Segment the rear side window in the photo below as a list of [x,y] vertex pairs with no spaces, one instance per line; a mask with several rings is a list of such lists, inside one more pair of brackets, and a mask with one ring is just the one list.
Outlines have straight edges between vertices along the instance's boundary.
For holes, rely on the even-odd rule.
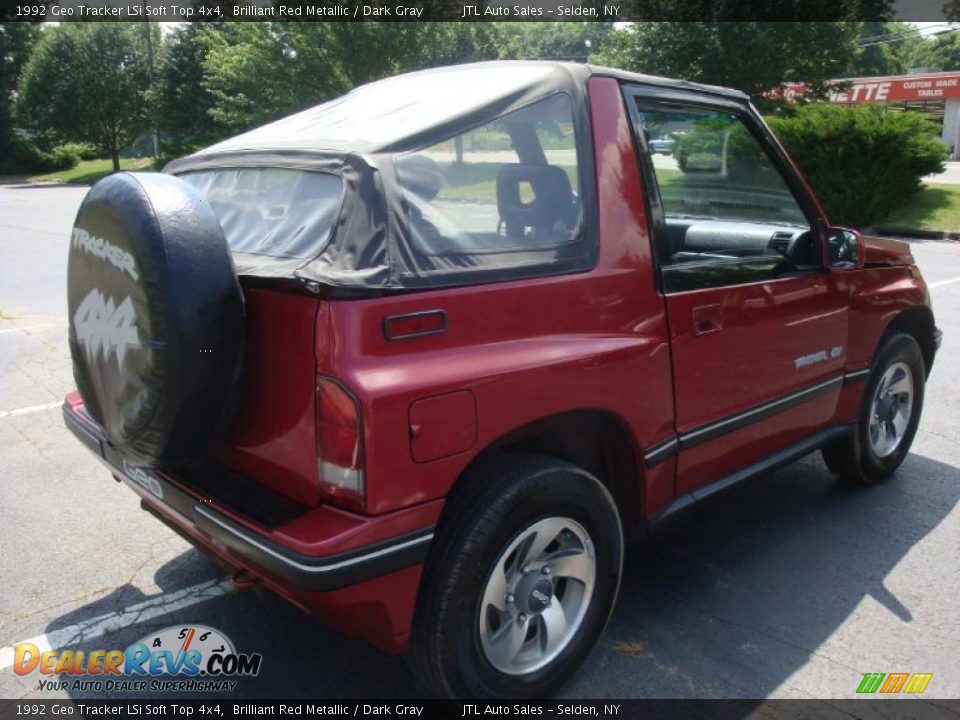
[[269,168],[228,168],[187,173],[179,177],[195,186],[210,204],[222,227],[232,252],[283,258],[306,259],[316,257],[326,248],[340,208],[343,191],[343,179],[333,174],[291,169]]
[[463,261],[469,256],[475,256],[471,266],[524,265],[548,262],[540,253],[552,250],[559,252],[578,241],[583,210],[579,189],[579,166],[570,98],[564,94],[557,94],[427,148],[395,158],[396,175],[402,194],[411,241],[417,254]]

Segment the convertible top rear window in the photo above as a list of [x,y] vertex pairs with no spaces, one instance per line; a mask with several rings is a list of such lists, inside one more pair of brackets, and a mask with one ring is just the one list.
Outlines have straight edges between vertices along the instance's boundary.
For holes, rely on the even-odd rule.
[[228,168],[185,173],[181,177],[199,190],[210,204],[220,223],[232,252],[281,258],[309,259],[322,252],[329,242],[340,206],[343,192],[343,180],[334,174],[279,168]]

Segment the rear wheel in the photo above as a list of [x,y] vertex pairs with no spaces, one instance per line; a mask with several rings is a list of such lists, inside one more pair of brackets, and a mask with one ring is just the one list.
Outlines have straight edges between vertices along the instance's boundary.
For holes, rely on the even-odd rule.
[[887,336],[878,352],[866,383],[856,426],[852,434],[823,448],[822,455],[827,466],[844,480],[856,483],[870,484],[883,480],[895,472],[907,455],[916,432],[922,410],[926,373],[921,351],[915,339],[907,334],[896,333]]
[[572,465],[541,456],[506,456],[480,466],[463,479],[464,491],[451,497],[424,572],[410,652],[411,663],[423,680],[439,693],[450,696],[493,697],[542,696],[564,682],[584,660],[604,629],[617,593],[622,563],[623,537],[618,513],[610,493],[595,477]]
[[479,633],[483,654],[493,667],[507,675],[525,675],[546,666],[572,641],[588,609],[596,581],[597,563],[590,534],[576,521],[567,517],[549,516],[524,527],[499,555],[488,575],[479,607]]

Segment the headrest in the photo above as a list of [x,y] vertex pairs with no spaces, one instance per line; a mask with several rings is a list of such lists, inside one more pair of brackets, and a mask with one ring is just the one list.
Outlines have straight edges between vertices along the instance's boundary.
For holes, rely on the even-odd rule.
[[[568,240],[576,225],[579,210],[568,175],[561,167],[547,165],[513,164],[502,166],[498,174],[496,187],[498,211],[503,222],[508,237],[520,238],[526,234],[526,229],[530,229],[536,237],[547,241]],[[522,183],[528,183],[533,191],[533,199],[526,203],[521,194]]]
[[550,165],[516,164],[506,164],[501,167],[497,180],[497,194],[498,204],[502,207],[517,207],[530,206],[532,203],[522,203],[520,195],[520,185],[525,182],[529,183],[535,196],[534,204],[543,201],[554,203],[559,202],[568,202],[573,199],[570,179],[561,167]]

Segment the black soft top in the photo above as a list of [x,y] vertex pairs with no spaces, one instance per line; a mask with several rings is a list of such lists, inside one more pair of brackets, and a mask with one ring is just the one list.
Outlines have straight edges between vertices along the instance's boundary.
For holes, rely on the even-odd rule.
[[[449,268],[447,260],[421,257],[404,241],[406,217],[393,165],[393,158],[437,143],[560,92],[570,97],[577,136],[577,152],[583,169],[593,166],[586,84],[590,76],[604,76],[637,83],[698,92],[748,103],[748,97],[739,91],[596,66],[556,62],[498,61],[443,67],[405,74],[359,86],[344,96],[236,136],[169,164],[165,171],[177,175],[196,171],[262,167],[299,169],[336,174],[344,179],[344,195],[333,233],[319,235],[306,260],[234,253],[240,274],[300,278],[346,288],[398,288],[462,284],[464,270],[475,270],[485,262],[482,258],[462,259]],[[545,258],[543,267],[562,272],[583,268],[591,263],[596,251],[589,249],[590,229],[585,223],[583,253],[567,268],[564,260]],[[592,173],[585,173],[580,195],[588,218],[593,204]],[[501,279],[512,279],[501,261]]]
[[693,91],[747,101],[748,96],[737,90],[583,64],[534,61],[493,61],[442,67],[404,74],[359,86],[344,96],[284,118],[216,144],[169,165],[167,170],[175,173],[201,165],[208,168],[215,158],[259,153],[269,158],[275,153],[284,155],[320,153],[391,153],[408,151],[443,139],[477,122],[483,122],[516,107],[558,91],[582,90],[590,76],[602,76],[661,87]]

